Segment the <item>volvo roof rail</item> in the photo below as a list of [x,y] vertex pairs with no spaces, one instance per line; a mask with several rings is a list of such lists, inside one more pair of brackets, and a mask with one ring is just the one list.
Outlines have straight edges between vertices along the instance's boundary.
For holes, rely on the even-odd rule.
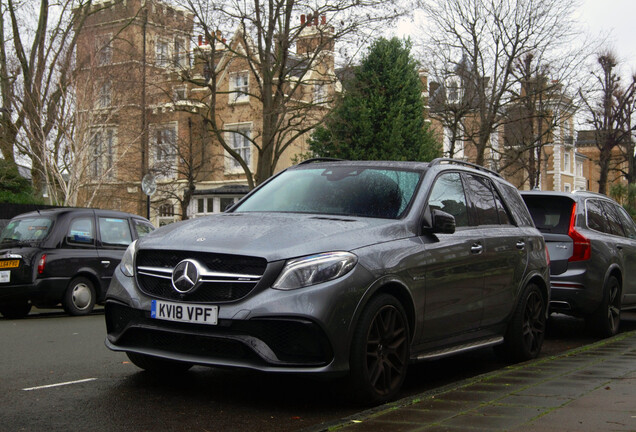
[[315,157],[317,158],[313,158],[305,160],[297,164],[297,165],[301,165],[318,162],[329,162],[340,161],[344,161],[345,159],[334,158],[324,157]]

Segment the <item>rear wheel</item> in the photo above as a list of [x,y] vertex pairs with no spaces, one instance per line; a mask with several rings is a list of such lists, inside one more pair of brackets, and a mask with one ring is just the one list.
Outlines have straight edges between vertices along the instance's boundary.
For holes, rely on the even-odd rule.
[[66,291],[63,301],[64,310],[69,314],[75,316],[80,316],[89,314],[93,310],[96,299],[95,289],[93,283],[88,279],[84,277],[75,277],[70,283]]
[[125,352],[133,364],[140,368],[150,372],[169,372],[173,373],[184,372],[188,370],[193,366],[189,363],[171,360],[161,358],[143,354],[130,352]]
[[363,312],[361,316],[352,341],[350,363],[352,387],[355,399],[360,402],[376,404],[385,402],[395,397],[400,389],[406,375],[409,358],[409,325],[403,306],[395,297],[386,294],[382,294],[372,299]]
[[497,353],[502,355],[509,360],[516,362],[529,360],[537,357],[540,352],[545,337],[546,321],[546,300],[538,286],[532,283],[527,285],[516,308],[513,316],[508,326],[503,345],[497,347]]
[[614,276],[610,276],[605,284],[603,292],[603,299],[598,309],[587,319],[589,327],[601,337],[609,337],[617,335],[620,323],[621,305],[621,287],[618,279]]
[[7,303],[0,305],[0,312],[5,318],[10,319],[17,319],[26,317],[29,313],[32,307],[31,303],[25,300],[26,301]]

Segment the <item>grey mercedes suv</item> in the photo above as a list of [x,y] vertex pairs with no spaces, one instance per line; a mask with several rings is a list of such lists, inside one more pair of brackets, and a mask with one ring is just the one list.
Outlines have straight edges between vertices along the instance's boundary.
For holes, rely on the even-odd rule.
[[630,216],[618,203],[604,195],[581,191],[571,193],[531,191],[521,193],[537,226],[545,237],[551,259],[551,311],[584,317],[590,328],[604,338],[618,333],[621,309],[636,309],[636,278],[631,279],[636,272],[636,226]]
[[477,166],[441,158],[429,163],[401,162],[359,162],[314,160],[289,168],[265,182],[224,213],[171,224],[130,245],[108,290],[105,314],[107,329],[106,345],[112,350],[126,352],[133,364],[150,371],[184,370],[194,365],[250,368],[263,371],[346,375],[357,400],[376,404],[394,398],[402,385],[409,363],[489,346],[514,361],[536,358],[543,342],[549,297],[547,249],[516,189],[493,172]]

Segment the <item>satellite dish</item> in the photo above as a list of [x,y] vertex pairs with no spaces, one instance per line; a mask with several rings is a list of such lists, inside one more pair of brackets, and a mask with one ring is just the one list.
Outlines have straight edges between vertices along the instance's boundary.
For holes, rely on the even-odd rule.
[[157,188],[155,177],[151,174],[146,174],[143,178],[141,184],[142,190],[146,195],[151,196],[156,192]]

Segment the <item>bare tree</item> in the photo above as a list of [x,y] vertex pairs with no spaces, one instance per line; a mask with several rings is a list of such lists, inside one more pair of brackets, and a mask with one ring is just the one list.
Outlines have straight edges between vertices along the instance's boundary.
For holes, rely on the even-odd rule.
[[[51,165],[57,164],[63,134],[57,126],[62,112],[68,113],[65,108],[66,98],[71,83],[74,64],[74,48],[77,41],[77,31],[87,17],[85,5],[90,4],[91,0],[66,0],[52,4],[47,0],[37,2],[21,2],[17,0],[3,1],[1,34],[3,45],[0,55],[0,65],[2,100],[2,133],[1,146],[4,157],[14,161],[16,150],[30,160],[33,183],[36,191],[55,188],[55,181],[49,176]],[[4,25],[9,24],[10,30]]]
[[599,192],[604,194],[608,193],[607,184],[614,150],[626,145],[629,147],[631,142],[632,126],[631,118],[634,113],[634,103],[636,95],[636,74],[632,76],[627,84],[623,85],[617,71],[618,61],[615,54],[609,50],[598,55],[597,63],[601,70],[592,72],[596,84],[594,89],[588,92],[581,90],[580,94],[584,104],[588,123],[594,131],[595,143],[599,151],[599,165],[600,169]]
[[472,157],[476,163],[484,165],[491,138],[505,121],[505,107],[510,103],[513,90],[519,85],[519,77],[515,75],[515,64],[529,54],[546,59],[549,52],[553,53],[572,41],[574,34],[571,15],[576,6],[566,0],[422,0],[422,6],[427,16],[427,28],[423,30],[427,35],[427,44],[430,48],[431,69],[445,71],[463,68],[462,82],[469,84],[472,109],[466,116],[472,117],[464,133],[466,141],[472,145],[474,153]]
[[[200,0],[183,0],[184,5],[195,15],[196,23],[210,43],[200,54],[205,72],[203,79],[187,74],[187,80],[208,90],[209,97],[201,100],[207,107],[205,115],[210,132],[229,156],[235,160],[245,174],[250,188],[264,181],[274,173],[280,159],[289,148],[322,121],[333,98],[333,90],[336,80],[334,69],[334,47],[337,42],[345,47],[357,49],[364,39],[358,39],[358,44],[346,44],[356,37],[369,36],[380,24],[389,22],[401,13],[395,4],[381,0],[324,0],[316,2],[305,2],[297,0],[274,0],[264,4],[257,0],[242,2],[230,0],[216,4]],[[227,126],[228,118],[219,113],[229,97],[244,98],[253,101],[252,117],[259,120],[251,132],[237,130]],[[227,74],[241,63],[249,73],[249,87],[227,88]],[[248,142],[256,151],[255,165],[250,164],[251,153],[239,152],[229,136]],[[221,36],[223,32],[232,35],[227,41]]]

